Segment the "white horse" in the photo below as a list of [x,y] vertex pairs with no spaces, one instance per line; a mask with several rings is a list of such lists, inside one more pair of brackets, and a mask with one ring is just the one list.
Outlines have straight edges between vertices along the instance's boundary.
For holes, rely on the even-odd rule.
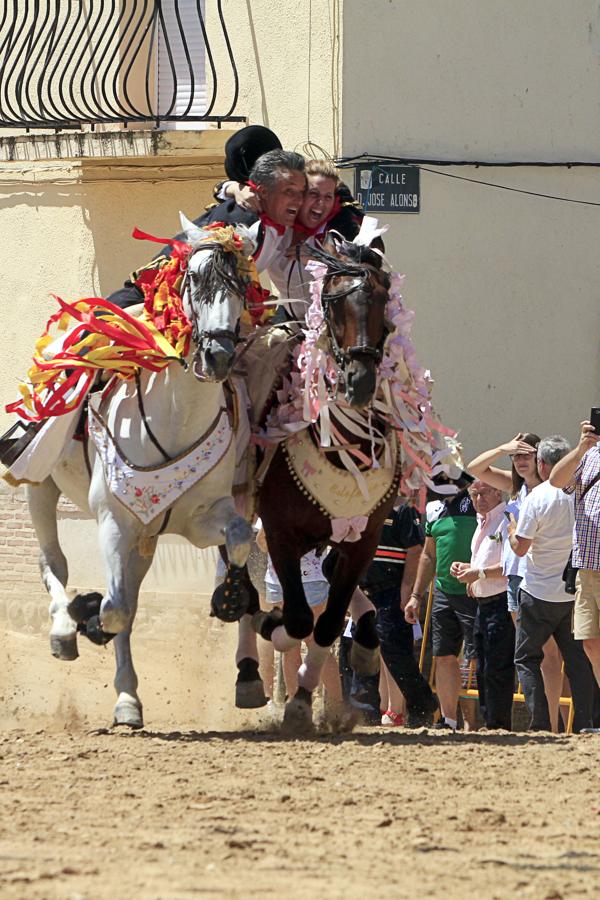
[[[225,543],[230,562],[240,567],[246,563],[253,535],[249,523],[235,512],[232,491],[236,450],[223,384],[234,359],[236,338],[244,301],[243,285],[236,280],[235,263],[217,249],[198,249],[190,258],[188,286],[184,290],[184,308],[193,326],[194,355],[185,368],[173,361],[160,374],[142,371],[138,384],[123,381],[105,398],[93,397],[90,426],[96,435],[104,436],[119,464],[126,463],[116,481],[105,456],[89,441],[90,477],[80,442],[71,441],[51,475],[39,485],[27,485],[29,508],[41,549],[40,566],[43,581],[50,595],[52,655],[68,661],[77,658],[77,615],[66,590],[68,573],[67,562],[58,541],[56,506],[61,493],[96,517],[106,577],[106,593],[100,605],[97,632],[114,636],[116,662],[114,723],[137,727],[143,726],[142,705],[137,692],[138,682],[131,656],[130,639],[141,583],[151,564],[159,533],[181,534],[200,549]],[[147,483],[162,477],[171,472],[171,488],[178,478],[195,480],[203,466],[207,471],[170,505],[170,513],[162,512],[150,521],[141,519],[115,496],[116,484],[126,484],[128,467],[142,470]],[[181,462],[185,473],[174,469]]]

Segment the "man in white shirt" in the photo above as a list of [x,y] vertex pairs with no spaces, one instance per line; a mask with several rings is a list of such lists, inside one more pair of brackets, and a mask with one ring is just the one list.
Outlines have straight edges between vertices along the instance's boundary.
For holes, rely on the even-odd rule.
[[551,731],[548,706],[540,669],[543,653],[542,647],[550,637],[554,636],[562,655],[571,687],[574,706],[574,733],[591,726],[594,682],[592,671],[581,642],[574,639],[572,632],[573,599],[565,590],[562,575],[571,550],[574,515],[573,497],[552,486],[548,479],[554,465],[568,453],[570,446],[564,438],[557,435],[540,441],[537,452],[538,470],[543,483],[533,489],[524,501],[517,526],[513,516],[508,527],[511,547],[518,556],[526,558],[525,574],[522,581],[517,626],[515,662],[528,709],[531,716],[530,729]]
[[454,561],[449,572],[466,586],[469,595],[477,605],[474,630],[474,638],[477,655],[477,677],[480,706],[487,728],[511,730],[514,686],[514,660],[515,632],[507,601],[507,577],[502,574],[502,528],[506,506],[500,491],[478,480],[470,486],[469,491],[477,516],[477,527],[472,538],[470,563]]

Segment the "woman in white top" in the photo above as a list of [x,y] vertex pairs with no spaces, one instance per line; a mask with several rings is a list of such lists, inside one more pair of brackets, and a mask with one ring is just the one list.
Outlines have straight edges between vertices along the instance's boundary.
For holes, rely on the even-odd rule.
[[[510,495],[510,500],[506,508],[506,513],[512,513],[518,522],[519,511],[527,494],[541,482],[537,467],[536,451],[540,438],[532,433],[519,433],[510,441],[482,453],[467,465],[467,469],[473,476]],[[562,692],[563,677],[562,672],[562,657],[553,637],[544,646],[544,657],[541,667],[553,731],[558,731],[559,700]],[[503,545],[502,560],[503,572],[508,578],[508,608],[515,621],[517,616],[519,603],[519,588],[524,573],[525,557],[519,558],[513,552],[508,541],[507,524],[505,521],[502,529]],[[511,457],[511,470],[498,468],[492,463],[504,456]]]
[[[303,265],[310,256],[309,248],[322,240],[331,220],[337,216],[340,210],[340,204],[336,192],[340,186],[340,177],[334,165],[327,160],[309,160],[306,166],[307,188],[304,200],[299,210],[294,228],[288,228],[280,244],[280,251],[269,260],[267,272],[280,297],[288,301],[285,305],[288,318],[303,321],[310,299],[309,287],[313,279],[306,272]],[[233,198],[237,205],[260,212],[258,196],[251,187],[233,181],[224,183],[223,196]],[[306,247],[301,257],[296,248],[305,243]]]

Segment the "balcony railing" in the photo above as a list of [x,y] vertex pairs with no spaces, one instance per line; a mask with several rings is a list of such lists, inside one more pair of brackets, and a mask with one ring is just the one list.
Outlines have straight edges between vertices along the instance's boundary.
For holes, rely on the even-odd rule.
[[239,93],[238,72],[220,0],[2,0],[0,16],[0,127],[35,129],[78,129],[85,125],[146,123],[159,127],[167,122],[170,127],[196,127],[205,122],[244,121],[244,117],[234,115]]

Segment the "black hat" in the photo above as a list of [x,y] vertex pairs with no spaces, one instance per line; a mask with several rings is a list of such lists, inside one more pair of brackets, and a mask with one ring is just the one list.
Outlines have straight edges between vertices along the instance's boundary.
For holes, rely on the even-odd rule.
[[[454,488],[454,492],[458,492],[466,490],[476,479],[463,469],[457,477],[449,477],[445,472],[440,472],[432,478],[434,486],[429,488],[428,493],[432,497],[447,496],[452,493],[451,488]],[[440,489],[438,492],[436,488]]]
[[229,179],[243,183],[247,181],[254,164],[263,154],[275,149],[282,149],[281,143],[275,134],[269,129],[261,125],[250,125],[236,132],[229,138],[225,146],[225,170]]

